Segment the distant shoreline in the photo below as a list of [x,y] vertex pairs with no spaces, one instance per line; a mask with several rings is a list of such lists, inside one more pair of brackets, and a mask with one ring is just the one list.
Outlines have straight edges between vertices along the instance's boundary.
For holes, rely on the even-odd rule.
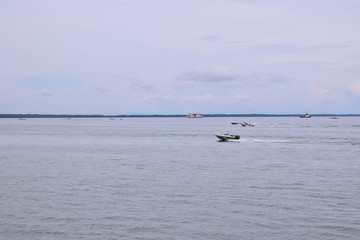
[[[0,114],[0,118],[143,118],[166,117],[184,117],[187,115],[185,114],[138,114],[139,115],[134,114],[128,115],[124,114],[114,115],[89,114]],[[203,114],[204,117],[297,117],[301,114]],[[310,114],[314,117],[359,117],[360,114]]]

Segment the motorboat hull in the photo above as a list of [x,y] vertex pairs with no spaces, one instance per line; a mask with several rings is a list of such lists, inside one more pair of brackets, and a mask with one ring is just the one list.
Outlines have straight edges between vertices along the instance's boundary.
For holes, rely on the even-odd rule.
[[240,138],[240,136],[239,135],[225,134],[220,134],[215,136],[217,137],[217,138],[223,141],[232,140],[239,140]]
[[249,126],[251,127],[254,127],[254,125],[250,123],[245,122],[241,122],[243,123],[239,123],[244,127]]

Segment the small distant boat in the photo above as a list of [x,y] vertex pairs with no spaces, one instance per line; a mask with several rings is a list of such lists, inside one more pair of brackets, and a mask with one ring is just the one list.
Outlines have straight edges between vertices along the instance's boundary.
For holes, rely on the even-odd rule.
[[217,138],[223,141],[232,140],[236,140],[240,139],[240,136],[239,135],[235,135],[227,133],[226,134],[222,134],[216,135]]
[[330,117],[330,119],[338,119],[338,117]]
[[190,113],[185,117],[188,118],[203,118],[203,115],[199,113]]
[[311,118],[311,115],[307,113],[303,115],[299,115],[300,118]]
[[232,122],[230,123],[234,125],[238,124],[240,124],[236,122]]
[[245,122],[241,122],[243,123],[239,123],[244,127],[249,126],[251,127],[254,127],[254,125],[250,123]]

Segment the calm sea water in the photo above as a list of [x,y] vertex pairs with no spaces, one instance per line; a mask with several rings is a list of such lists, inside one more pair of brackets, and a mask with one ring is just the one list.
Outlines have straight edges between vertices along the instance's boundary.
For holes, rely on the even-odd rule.
[[[343,117],[336,120],[323,117],[304,119],[293,117],[269,118],[205,118],[201,119],[165,118],[85,119],[29,119],[22,121],[15,119],[0,119],[0,239],[9,240],[106,239],[172,239],[176,240],[247,239],[335,239],[359,240],[360,232],[360,117]],[[218,142],[214,134],[226,132],[242,135],[240,141]],[[244,121],[256,123],[256,127],[243,127],[230,123]]]

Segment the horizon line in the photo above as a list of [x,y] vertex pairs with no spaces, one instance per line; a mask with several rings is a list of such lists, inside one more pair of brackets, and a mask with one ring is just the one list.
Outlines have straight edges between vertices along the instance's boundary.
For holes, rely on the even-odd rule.
[[[25,117],[30,118],[85,118],[91,118],[124,117],[122,118],[131,117],[184,117],[188,114],[48,114],[26,113],[21,113],[19,114],[0,114],[0,118],[21,118]],[[221,113],[217,113],[215,114],[202,114],[203,117],[293,117],[297,117],[303,114],[283,114],[285,113],[280,114],[266,113],[268,114],[260,113],[233,113],[229,114]],[[360,114],[352,114],[348,113],[344,114],[322,113],[318,114],[312,114],[310,115],[320,117],[337,116],[360,116]]]

